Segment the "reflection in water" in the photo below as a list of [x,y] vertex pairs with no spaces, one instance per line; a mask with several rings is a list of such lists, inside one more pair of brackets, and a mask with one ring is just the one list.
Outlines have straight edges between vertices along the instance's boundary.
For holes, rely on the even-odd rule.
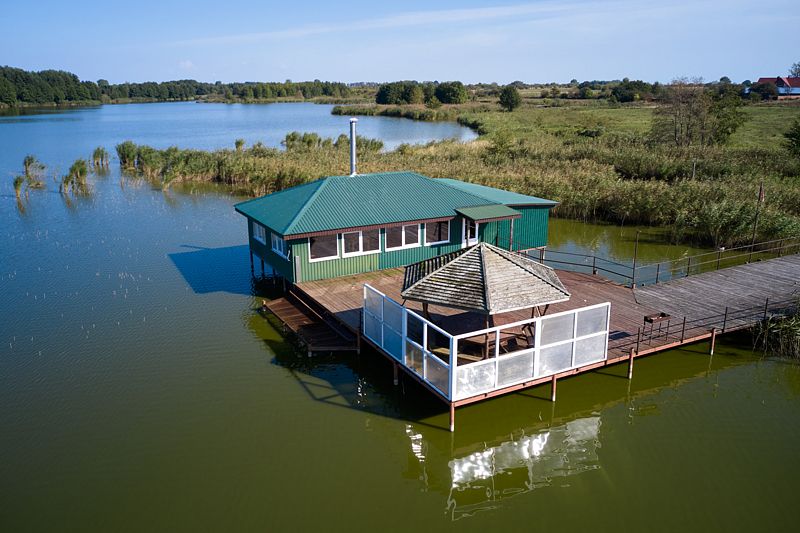
[[[451,484],[447,505],[453,520],[469,516],[479,511],[495,508],[498,501],[513,496],[551,485],[554,478],[564,477],[599,468],[597,452],[599,446],[600,415],[579,419],[530,435],[525,435],[449,461]],[[412,438],[412,450],[416,444]]]

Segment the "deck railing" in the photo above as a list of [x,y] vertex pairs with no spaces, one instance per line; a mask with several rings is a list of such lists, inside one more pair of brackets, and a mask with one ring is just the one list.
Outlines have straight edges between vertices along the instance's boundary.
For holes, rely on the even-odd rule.
[[671,344],[682,344],[686,341],[700,337],[709,337],[713,329],[720,334],[750,327],[764,320],[778,316],[786,316],[800,312],[800,295],[790,298],[771,301],[767,299],[762,303],[753,306],[731,307],[712,311],[706,316],[689,320],[685,317],[674,317],[657,323],[645,324],[638,328],[637,334],[620,341],[611,341],[611,347],[617,354],[631,352],[638,353]]
[[362,330],[367,338],[397,362],[413,372],[448,401],[458,401],[600,362],[607,358],[608,337],[610,317],[610,303],[604,303],[455,335],[448,332],[366,284],[364,288],[364,301]]
[[654,284],[691,275],[773,258],[800,253],[800,238],[786,238],[729,248],[720,248],[714,251],[657,262],[642,264],[638,264],[635,257],[630,264],[623,263],[596,255],[541,249],[527,254],[534,259],[558,269],[597,274],[619,283],[632,286]]

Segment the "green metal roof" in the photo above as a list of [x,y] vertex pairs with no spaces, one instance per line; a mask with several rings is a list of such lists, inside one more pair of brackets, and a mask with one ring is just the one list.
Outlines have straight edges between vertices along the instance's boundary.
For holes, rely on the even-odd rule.
[[463,182],[446,179],[434,179],[411,172],[387,172],[348,176],[332,176],[235,205],[237,211],[259,222],[284,236],[299,235],[347,228],[387,224],[410,221],[452,217],[459,208],[508,203],[485,197],[488,191],[495,191],[497,198],[504,194],[513,196],[518,204],[552,206],[554,202],[480,186],[477,193],[456,185]]
[[521,213],[507,206],[500,204],[490,204],[481,206],[458,208],[454,210],[469,219],[476,222],[510,218],[517,218],[521,217]]
[[489,202],[507,205],[528,205],[557,206],[558,202],[495,188],[468,182],[446,178],[442,178],[437,181],[444,182],[450,186],[483,198]]

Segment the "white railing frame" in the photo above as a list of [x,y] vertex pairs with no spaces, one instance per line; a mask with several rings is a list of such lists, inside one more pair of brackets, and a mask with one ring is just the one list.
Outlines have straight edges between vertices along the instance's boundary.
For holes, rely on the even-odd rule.
[[[610,325],[610,303],[607,302],[487,328],[456,335],[451,334],[414,311],[403,306],[365,283],[363,293],[362,332],[370,338],[366,333],[366,316],[369,315],[380,323],[380,343],[375,339],[371,339],[386,353],[397,360],[386,348],[385,343],[384,327],[388,327],[392,332],[400,335],[401,349],[399,362],[422,378],[424,382],[432,387],[450,401],[487,393],[534,379],[538,379],[576,368],[575,361],[578,342],[587,339],[602,335],[605,340],[603,352],[596,360],[580,364],[582,366],[608,359],[608,340]],[[503,362],[509,362],[532,353],[533,361],[532,375],[501,385],[499,372],[501,363],[500,350],[501,331],[523,326],[535,323],[534,346],[508,353],[502,356]],[[460,368],[478,368],[490,364],[494,366],[494,377],[492,387],[462,397],[458,392],[458,372]],[[494,334],[494,358],[460,365],[457,358],[459,341],[468,338]],[[561,345],[572,342],[572,349],[569,367],[544,375],[540,375],[541,350]],[[542,321],[567,315],[573,315],[572,335],[568,339],[546,344],[541,343]],[[578,314],[582,312],[603,307],[607,308],[605,330],[577,337]],[[428,378],[428,357],[436,357],[438,365],[448,368],[449,394],[443,391]],[[445,362],[428,349],[430,328],[449,338],[449,361]],[[386,304],[397,306],[401,312],[401,332],[385,322],[385,308]],[[408,337],[408,315],[422,322],[422,345]],[[419,349],[422,357],[421,375],[409,362],[407,348],[409,344]],[[366,304],[368,291],[381,297],[380,316],[370,311]]]

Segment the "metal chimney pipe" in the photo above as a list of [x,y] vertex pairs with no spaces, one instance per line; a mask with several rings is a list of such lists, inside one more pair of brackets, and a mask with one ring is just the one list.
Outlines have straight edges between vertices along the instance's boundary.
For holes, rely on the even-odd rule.
[[353,176],[357,174],[356,157],[356,124],[359,119],[352,117],[354,118],[350,118],[350,175]]

